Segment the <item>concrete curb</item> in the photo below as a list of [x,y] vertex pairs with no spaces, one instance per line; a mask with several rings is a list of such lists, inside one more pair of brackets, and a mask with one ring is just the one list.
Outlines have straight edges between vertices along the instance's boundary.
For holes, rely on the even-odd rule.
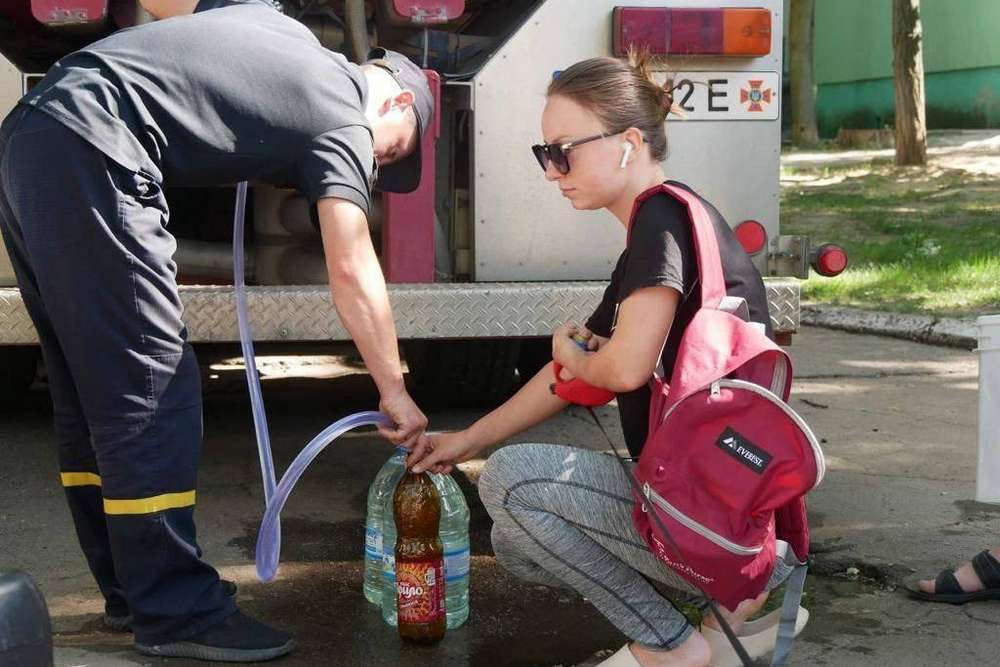
[[855,332],[896,337],[930,344],[956,347],[971,350],[977,346],[977,330],[974,318],[941,318],[923,315],[913,315],[816,304],[802,304],[801,309],[801,324]]

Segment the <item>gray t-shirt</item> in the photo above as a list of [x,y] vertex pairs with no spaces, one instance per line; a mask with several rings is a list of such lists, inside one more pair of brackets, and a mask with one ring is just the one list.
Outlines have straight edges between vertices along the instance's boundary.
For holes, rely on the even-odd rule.
[[61,59],[22,101],[55,117],[124,168],[145,173],[170,185],[224,185],[247,179],[297,187],[313,204],[322,197],[338,197],[352,201],[368,213],[376,171],[371,129],[364,115],[367,84],[360,68],[322,46],[307,27],[275,10],[267,0],[201,0],[194,14],[167,19],[119,31]]

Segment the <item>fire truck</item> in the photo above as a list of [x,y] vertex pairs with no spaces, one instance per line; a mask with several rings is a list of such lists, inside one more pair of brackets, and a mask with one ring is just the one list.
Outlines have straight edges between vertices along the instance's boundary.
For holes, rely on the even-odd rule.
[[[810,269],[833,276],[846,266],[846,255],[836,246],[811,247],[807,238],[779,235],[779,166],[782,89],[782,0],[724,0],[725,4],[689,0],[555,0],[284,0],[275,7],[308,26],[322,44],[358,62],[374,44],[404,52],[423,66],[439,102],[433,128],[424,137],[422,185],[413,194],[379,194],[369,227],[387,279],[401,344],[415,389],[430,396],[444,391],[451,402],[485,405],[496,402],[549,359],[551,330],[567,321],[583,321],[598,302],[625,240],[621,227],[600,219],[608,213],[573,211],[541,174],[528,147],[540,141],[540,120],[547,83],[572,63],[595,56],[624,55],[630,46],[655,53],[662,78],[672,77],[684,118],[669,121],[666,173],[706,196],[729,222],[765,277],[772,321],[780,342],[787,344],[799,323],[799,281]],[[320,239],[309,219],[307,202],[297,192],[252,183],[246,254],[251,319],[257,341],[349,341],[330,301]],[[194,343],[238,341],[232,282],[233,188],[170,188],[167,183],[180,287],[190,339]],[[0,8],[0,113],[6,114],[59,57],[113,31],[152,20],[135,0],[7,0]],[[35,380],[39,359],[36,336],[16,286],[9,260],[0,244],[0,399],[14,398]]]

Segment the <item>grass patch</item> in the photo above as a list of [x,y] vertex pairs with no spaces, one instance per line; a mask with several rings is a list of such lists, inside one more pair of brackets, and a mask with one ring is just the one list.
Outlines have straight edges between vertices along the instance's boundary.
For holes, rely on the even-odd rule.
[[850,258],[850,265],[843,275],[832,279],[815,276],[803,283],[803,297],[807,300],[872,309],[951,316],[977,315],[1000,310],[1000,184],[994,178],[974,177],[958,170],[922,169],[899,169],[888,163],[846,167],[782,170],[782,234],[808,235],[814,243],[831,242],[844,246]]

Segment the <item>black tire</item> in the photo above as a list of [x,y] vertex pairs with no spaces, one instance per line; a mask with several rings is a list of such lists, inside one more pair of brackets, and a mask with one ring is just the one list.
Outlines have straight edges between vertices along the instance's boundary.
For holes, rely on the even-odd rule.
[[402,346],[409,370],[413,391],[418,401],[423,404],[445,407],[494,407],[510,396],[517,387],[517,368],[521,341],[508,339],[471,339],[467,340],[404,340]]
[[39,355],[39,349],[34,346],[0,346],[0,411],[19,404],[36,377]]

